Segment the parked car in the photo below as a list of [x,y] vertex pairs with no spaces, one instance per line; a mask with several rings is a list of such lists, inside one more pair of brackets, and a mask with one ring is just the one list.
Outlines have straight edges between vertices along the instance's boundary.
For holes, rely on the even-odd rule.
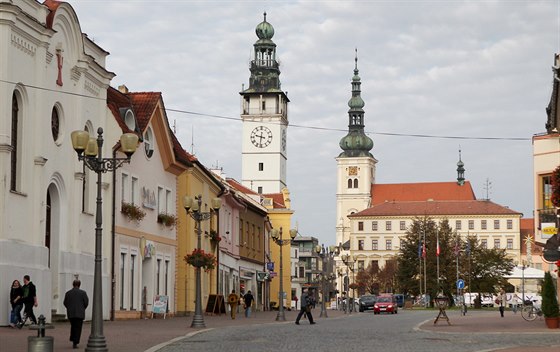
[[377,297],[374,295],[364,295],[359,298],[359,312],[363,312],[367,310],[373,310],[376,300]]
[[383,312],[387,313],[396,314],[398,313],[398,306],[395,297],[392,295],[381,295],[377,297],[377,301],[374,305],[374,314],[379,314]]
[[404,294],[394,294],[395,300],[396,298],[397,305],[399,308],[403,308],[405,300],[405,298]]

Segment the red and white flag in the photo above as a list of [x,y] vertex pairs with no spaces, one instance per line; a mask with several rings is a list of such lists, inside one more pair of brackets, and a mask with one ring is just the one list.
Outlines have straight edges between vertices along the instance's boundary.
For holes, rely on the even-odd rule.
[[440,249],[439,240],[437,241],[436,250],[436,254],[439,258],[440,253]]

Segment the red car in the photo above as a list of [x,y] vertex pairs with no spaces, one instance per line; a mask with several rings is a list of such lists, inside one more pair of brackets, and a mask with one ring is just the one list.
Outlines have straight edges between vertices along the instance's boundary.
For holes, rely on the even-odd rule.
[[392,295],[379,295],[373,309],[374,310],[374,314],[379,314],[383,312],[387,313],[396,314],[398,313],[398,306],[395,297]]

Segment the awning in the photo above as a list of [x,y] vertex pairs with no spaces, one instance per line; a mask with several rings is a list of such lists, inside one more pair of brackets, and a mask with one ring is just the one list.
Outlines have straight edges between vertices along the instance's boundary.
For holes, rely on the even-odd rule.
[[544,278],[545,271],[530,267],[528,267],[523,270],[519,267],[515,266],[517,267],[514,267],[512,273],[504,276],[505,278],[522,279],[522,278],[529,279],[540,279]]

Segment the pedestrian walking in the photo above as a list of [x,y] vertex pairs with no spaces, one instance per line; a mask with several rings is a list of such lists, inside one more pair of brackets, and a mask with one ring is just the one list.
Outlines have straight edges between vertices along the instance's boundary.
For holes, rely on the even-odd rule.
[[231,290],[233,291],[228,295],[228,304],[230,305],[231,315],[231,319],[235,319],[236,315],[237,307],[239,303],[240,299],[238,295],[235,292],[235,290]]
[[15,327],[19,325],[22,320],[21,315],[21,311],[23,308],[23,289],[19,280],[14,280],[11,287],[10,294],[10,303],[12,308],[10,318],[10,326]]
[[504,289],[502,288],[499,293],[498,297],[496,299],[496,303],[500,304],[499,305],[500,316],[503,318],[504,316],[505,305],[507,304],[507,297]]
[[515,314],[517,313],[519,301],[519,296],[516,294],[514,294],[512,298],[512,310],[514,313]]
[[32,324],[37,324],[37,320],[33,312],[33,308],[38,306],[38,301],[36,293],[36,287],[30,279],[30,275],[25,275],[23,281],[24,281],[23,292],[23,299],[25,307],[24,310],[24,315],[31,320]]
[[251,313],[251,308],[254,301],[254,298],[250,290],[243,296],[245,308],[245,317],[248,318],[250,317]]
[[67,316],[70,321],[71,326],[70,333],[70,340],[73,344],[74,349],[78,348],[78,343],[79,345],[81,335],[83,322],[85,318],[85,311],[88,306],[89,300],[86,292],[80,288],[81,284],[80,280],[77,279],[73,281],[73,288],[66,292],[63,304],[66,308],[67,312]]
[[300,305],[301,305],[300,311],[296,319],[295,324],[298,325],[300,320],[304,314],[308,317],[310,324],[315,324],[311,312],[311,302],[308,294],[307,289],[303,289],[300,301]]

